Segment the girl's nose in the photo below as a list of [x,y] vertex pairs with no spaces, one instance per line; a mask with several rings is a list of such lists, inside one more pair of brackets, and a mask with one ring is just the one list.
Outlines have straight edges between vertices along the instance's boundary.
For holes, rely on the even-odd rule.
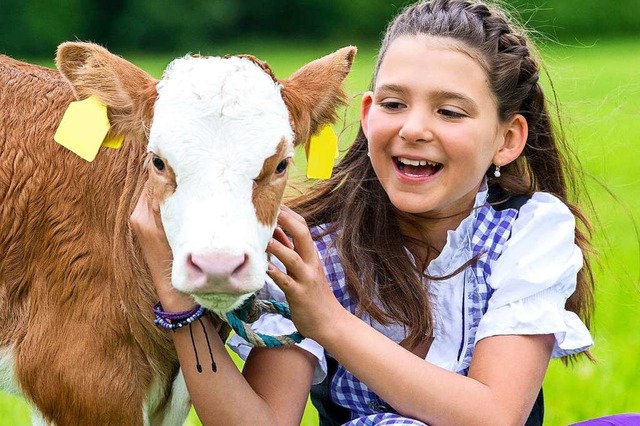
[[399,132],[399,136],[406,142],[427,142],[433,139],[433,135],[430,129],[427,116],[424,112],[416,111],[415,110],[406,115],[406,118]]

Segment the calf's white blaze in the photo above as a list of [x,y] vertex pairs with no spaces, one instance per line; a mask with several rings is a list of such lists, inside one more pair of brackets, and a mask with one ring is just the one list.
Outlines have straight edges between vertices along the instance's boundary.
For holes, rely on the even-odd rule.
[[[214,58],[186,57],[174,61],[168,68],[159,84],[153,122],[150,131],[149,150],[161,157],[172,169],[175,175],[176,191],[164,199],[160,206],[163,223],[173,253],[172,282],[176,289],[193,295],[197,302],[214,311],[223,312],[235,308],[249,295],[263,286],[267,262],[265,250],[276,223],[259,223],[252,200],[253,187],[266,159],[275,154],[280,143],[285,140],[287,156],[293,152],[293,134],[288,111],[281,96],[280,85],[248,58]],[[220,255],[248,256],[241,279],[226,295],[222,284],[213,280],[204,286],[190,279],[187,266],[189,254],[213,258]]]

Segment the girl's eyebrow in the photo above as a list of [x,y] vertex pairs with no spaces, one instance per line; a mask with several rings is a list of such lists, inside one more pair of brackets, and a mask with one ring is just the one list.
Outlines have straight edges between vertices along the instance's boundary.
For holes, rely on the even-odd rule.
[[473,115],[479,111],[479,105],[475,100],[468,96],[460,92],[443,90],[438,90],[432,94],[433,98],[436,102],[449,101],[453,100],[459,102],[461,107],[469,113]]
[[456,92],[440,90],[433,93],[434,98],[439,99],[449,99],[458,100],[471,106],[477,106],[477,103],[471,98],[459,92]]
[[408,91],[402,86],[397,84],[391,83],[386,83],[375,87],[375,92],[391,92],[395,93],[402,94],[406,93]]

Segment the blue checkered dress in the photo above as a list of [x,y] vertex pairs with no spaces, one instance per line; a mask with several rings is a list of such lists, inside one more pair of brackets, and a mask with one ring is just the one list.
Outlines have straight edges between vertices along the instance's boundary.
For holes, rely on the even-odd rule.
[[[491,295],[491,288],[487,285],[486,278],[490,275],[492,263],[499,257],[506,242],[510,235],[512,225],[519,211],[515,209],[496,210],[488,204],[475,209],[472,214],[473,220],[470,240],[473,256],[479,255],[478,260],[466,271],[460,272],[465,274],[465,281],[463,310],[465,329],[461,350],[464,354],[457,373],[466,375],[474,349],[476,331],[480,320],[487,309],[487,303]],[[345,425],[354,426],[379,425],[424,425],[424,423],[398,415],[392,408],[342,366],[339,366],[331,382],[331,399],[337,404],[351,410],[351,421]],[[336,234],[328,234],[316,239],[316,245],[323,260],[326,274],[336,297],[346,309],[355,315],[356,303],[347,290],[345,276],[337,252],[332,244]],[[312,228],[312,234],[316,236],[322,233],[323,227]]]

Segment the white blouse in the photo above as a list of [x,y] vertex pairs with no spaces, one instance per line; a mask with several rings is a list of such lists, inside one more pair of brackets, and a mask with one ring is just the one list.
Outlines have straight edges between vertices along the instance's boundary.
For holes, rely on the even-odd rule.
[[[535,193],[519,210],[511,226],[511,233],[498,258],[491,262],[491,272],[485,282],[490,288],[486,311],[473,328],[476,337],[467,345],[471,326],[465,311],[466,289],[478,281],[477,274],[470,268],[448,279],[432,281],[428,284],[434,307],[434,338],[425,359],[450,371],[461,372],[468,368],[473,347],[467,349],[469,356],[464,356],[466,346],[473,345],[483,338],[499,335],[527,335],[554,334],[556,340],[551,357],[560,357],[586,350],[593,344],[589,331],[576,314],[564,308],[567,298],[575,291],[577,273],[583,264],[581,251],[575,244],[575,219],[567,207],[557,198],[547,193]],[[476,197],[476,208],[460,224],[457,229],[448,232],[446,244],[439,256],[431,262],[427,269],[430,276],[445,276],[473,258],[472,241],[478,230],[478,217],[482,209],[493,209],[486,204],[487,190],[482,190]],[[254,330],[269,335],[288,334],[296,330],[292,322],[274,314],[267,314],[251,325]],[[314,354],[319,361],[314,376],[314,383],[319,383],[326,375],[326,355],[322,347],[311,339],[305,339],[298,346]],[[332,268],[341,268],[334,248],[329,245],[332,235],[316,242],[321,257],[325,260],[325,271],[329,277],[327,263]],[[365,314],[361,319],[397,343],[406,338],[404,327],[397,325],[384,326],[372,320]],[[245,360],[252,346],[235,333],[226,343]],[[285,301],[284,293],[268,278],[260,297]],[[344,277],[329,283],[335,288],[345,289]]]

